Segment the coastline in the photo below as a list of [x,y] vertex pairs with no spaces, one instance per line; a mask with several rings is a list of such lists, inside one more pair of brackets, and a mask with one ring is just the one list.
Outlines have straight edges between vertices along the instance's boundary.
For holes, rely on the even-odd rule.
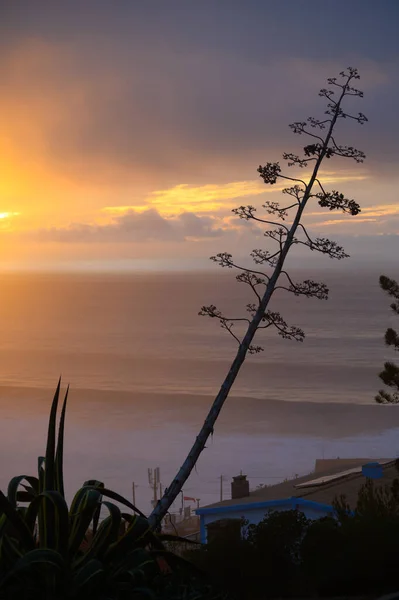
[[[225,434],[237,432],[256,434],[300,435],[345,437],[351,435],[376,433],[399,427],[399,407],[377,405],[372,399],[367,403],[325,402],[285,400],[275,400],[231,395],[226,402],[217,425],[217,430]],[[72,387],[69,392],[68,420],[73,421],[90,418],[93,425],[105,418],[113,420],[111,415],[120,416],[121,412],[127,417],[125,423],[128,428],[129,417],[137,417],[148,423],[161,421],[183,423],[190,428],[199,428],[213,400],[211,395],[188,394],[183,392],[164,393],[85,389]],[[55,388],[0,385],[0,407],[3,417],[19,413],[20,417],[43,415],[46,419]]]

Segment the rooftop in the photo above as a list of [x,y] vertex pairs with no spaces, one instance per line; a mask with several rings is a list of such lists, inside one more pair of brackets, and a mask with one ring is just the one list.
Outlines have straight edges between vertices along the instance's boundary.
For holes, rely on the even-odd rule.
[[359,490],[365,482],[365,477],[362,473],[362,466],[371,462],[378,462],[382,467],[383,477],[374,481],[376,485],[383,485],[390,484],[395,479],[399,477],[395,459],[352,459],[316,460],[315,471],[305,476],[284,481],[278,484],[263,487],[251,492],[249,496],[227,500],[202,507],[196,514],[200,514],[202,509],[220,508],[225,507],[265,502],[295,497],[330,506],[335,498],[344,494],[351,508],[355,508]]

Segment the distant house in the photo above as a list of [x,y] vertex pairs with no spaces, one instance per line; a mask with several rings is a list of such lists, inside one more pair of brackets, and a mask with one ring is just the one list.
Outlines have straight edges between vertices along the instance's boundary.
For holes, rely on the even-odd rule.
[[243,518],[254,525],[262,520],[269,510],[301,510],[309,520],[333,514],[332,505],[334,498],[345,495],[351,508],[355,508],[359,490],[368,477],[375,480],[377,485],[391,483],[398,475],[396,459],[336,459],[334,460],[317,460],[314,472],[306,476],[285,481],[275,485],[263,487],[251,492],[245,475],[234,477],[231,486],[231,499],[196,509],[200,519],[200,533],[202,544],[207,541],[208,534],[218,526],[222,526],[233,520],[237,523]]

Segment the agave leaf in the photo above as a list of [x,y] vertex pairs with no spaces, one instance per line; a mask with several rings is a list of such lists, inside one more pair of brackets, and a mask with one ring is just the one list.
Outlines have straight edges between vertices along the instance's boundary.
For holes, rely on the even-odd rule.
[[68,386],[65,395],[62,407],[59,425],[57,446],[55,458],[55,486],[57,490],[63,497],[65,496],[64,491],[63,466],[63,456],[64,438],[65,420],[67,400],[69,391],[69,384]]
[[95,487],[96,489],[101,488],[105,488],[104,483],[98,480],[88,480],[86,481],[85,481],[82,487]]
[[[92,530],[93,537],[95,535],[98,527],[100,517],[101,509],[101,503],[99,503],[95,513],[93,517]],[[84,483],[84,486],[93,486],[97,488],[105,488],[104,483],[96,480],[89,480]],[[102,496],[101,499],[102,501]]]
[[[66,557],[68,550],[69,526],[69,518],[68,507],[65,500],[60,493],[54,490],[44,491],[32,501],[27,510],[25,521],[30,530],[33,531],[37,516],[39,515],[45,505],[50,516],[50,524],[44,519],[44,526],[42,530],[39,523],[39,542],[40,548],[54,549],[62,556]],[[54,529],[49,529],[53,523]]]
[[21,551],[20,545],[16,539],[11,537],[5,533],[2,533],[0,540],[0,552],[1,572],[3,577],[7,573],[11,570],[19,559],[23,554],[23,551]]
[[3,538],[7,537],[7,535],[14,535],[15,537],[15,530],[12,525],[10,521],[7,517],[6,514],[2,513],[0,517],[0,545],[2,542]]
[[71,515],[72,507],[70,513],[70,525],[69,546],[69,550],[71,557],[75,554],[81,545],[89,528],[90,524],[95,516],[99,506],[101,509],[101,496],[98,490],[81,488],[75,496],[74,501],[74,511]]
[[18,503],[30,503],[35,497],[30,492],[24,491],[17,491],[16,499]]
[[25,485],[27,484],[22,484],[22,488],[23,487],[28,491],[30,491],[36,495],[39,493],[39,489],[40,485],[39,480],[37,477],[33,477],[29,476],[29,480],[30,486]]
[[129,524],[125,534],[126,536],[130,536],[134,535],[137,542],[146,543],[150,542],[159,547],[164,548],[158,537],[153,531],[150,526],[147,518],[135,515],[124,514],[124,518]]
[[11,564],[15,564],[16,561],[23,556],[23,552],[20,548],[17,540],[6,534],[4,534],[1,539],[2,547],[2,551],[4,551],[9,559]]
[[120,561],[126,553],[132,546],[139,547],[144,547],[151,543],[162,546],[151,529],[147,519],[136,515],[131,517],[127,531],[116,542],[110,545],[104,557],[108,561]]
[[37,486],[33,487],[25,484],[21,484],[22,487],[33,496],[34,496],[38,495],[39,491],[39,481],[37,478],[33,478],[37,480]]
[[[39,487],[38,494],[42,493],[45,489],[45,470],[44,472],[45,457],[39,456],[38,459],[38,473]],[[40,511],[38,517],[38,528],[40,531],[44,531],[45,525],[44,521],[45,517],[43,511]]]
[[[129,508],[138,514],[145,519],[148,518],[142,512],[129,501],[127,499],[115,492],[104,487],[101,491],[102,495],[103,495],[112,499]],[[90,485],[86,487],[92,488],[93,486]]]
[[129,572],[133,573],[139,569],[143,570],[143,567],[151,565],[151,568],[155,574],[159,573],[159,569],[158,565],[152,556],[143,548],[137,547],[132,550],[128,551],[120,561],[117,561],[110,573],[109,578],[109,582],[113,585],[120,577]]
[[101,502],[101,488],[105,487],[102,482],[95,480],[91,480],[84,483],[82,487],[77,491],[72,501],[70,509],[70,515],[78,514],[80,504],[84,499],[88,491],[95,491],[99,495],[99,499]]
[[21,487],[25,488],[23,489],[25,490],[18,490],[17,493],[17,503],[22,502],[30,502],[38,495],[34,489],[30,486],[27,486],[22,484]]
[[21,484],[25,479],[30,485],[30,490],[34,491],[35,487],[39,484],[37,478],[25,475],[20,475],[22,476],[17,476],[12,478],[9,483],[7,492],[7,496],[8,500],[15,509],[17,505],[17,499],[18,489]]
[[7,518],[14,530],[15,535],[18,535],[20,541],[23,546],[28,550],[34,549],[34,540],[30,531],[26,524],[17,511],[10,503],[4,494],[0,490],[0,510]]
[[6,582],[15,577],[21,577],[24,570],[25,571],[30,572],[32,566],[40,564],[50,567],[54,570],[62,572],[65,570],[65,563],[63,558],[57,551],[50,549],[34,549],[27,553],[18,560],[13,569],[10,570],[1,582],[2,588]]
[[98,529],[99,522],[101,511],[101,503],[99,502],[97,507],[93,516],[92,525],[92,535],[94,536],[96,533]]
[[55,489],[55,456],[56,434],[56,419],[61,383],[61,377],[60,377],[54,396],[51,408],[48,427],[47,442],[45,458],[44,487],[46,491]]
[[38,493],[40,493],[45,490],[44,471],[45,457],[39,455],[38,460],[38,476],[39,486]]
[[[148,579],[150,574],[154,569],[155,562],[153,558],[149,558],[144,562],[143,562],[138,566],[133,567],[130,569],[126,570],[125,574],[130,576],[130,585],[138,586],[136,584],[142,584]],[[147,567],[151,567],[150,569]]]
[[112,544],[118,539],[121,522],[121,511],[114,503],[104,502],[101,504],[106,507],[110,513],[108,517],[103,520],[91,542],[89,549],[86,556],[86,560],[95,557],[101,558],[110,546]]
[[[11,550],[11,554],[9,548],[5,540],[7,536],[3,534],[0,540],[0,553],[1,569],[2,577],[11,569],[12,569],[15,563],[16,559],[15,555]],[[0,590],[1,588],[1,580],[0,582]]]
[[2,537],[2,536],[9,522],[6,515],[5,515],[3,511],[2,514],[0,516],[0,542]]
[[[44,472],[45,457],[43,456],[39,456],[38,459],[38,473]],[[40,479],[39,480],[40,482]]]
[[72,581],[72,585],[76,594],[83,594],[85,592],[90,591],[86,588],[92,589],[98,587],[98,588],[102,587],[105,581],[105,573],[103,565],[98,559],[91,559],[82,567],[75,574]]

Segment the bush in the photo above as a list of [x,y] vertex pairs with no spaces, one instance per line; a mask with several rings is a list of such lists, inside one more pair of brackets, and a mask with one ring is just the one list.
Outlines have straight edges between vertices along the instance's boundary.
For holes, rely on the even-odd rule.
[[359,595],[373,593],[387,593],[399,587],[399,481],[395,480],[390,487],[375,486],[372,481],[367,481],[360,491],[356,509],[351,511],[344,498],[334,501],[335,517],[328,517],[313,521],[309,520],[299,511],[268,512],[260,523],[244,527],[242,539],[230,539],[221,535],[199,551],[190,553],[190,560],[208,572],[212,578],[225,588],[235,593],[236,597],[257,599],[282,597]]
[[309,523],[302,513],[295,511],[285,511],[283,512],[269,512],[261,522],[256,525],[249,525],[243,522],[243,538],[238,540],[236,536],[228,537],[221,535],[198,551],[192,552],[188,555],[189,559],[207,572],[214,582],[228,590],[238,598],[262,599],[283,596],[298,596],[303,588],[300,569],[300,544]]

